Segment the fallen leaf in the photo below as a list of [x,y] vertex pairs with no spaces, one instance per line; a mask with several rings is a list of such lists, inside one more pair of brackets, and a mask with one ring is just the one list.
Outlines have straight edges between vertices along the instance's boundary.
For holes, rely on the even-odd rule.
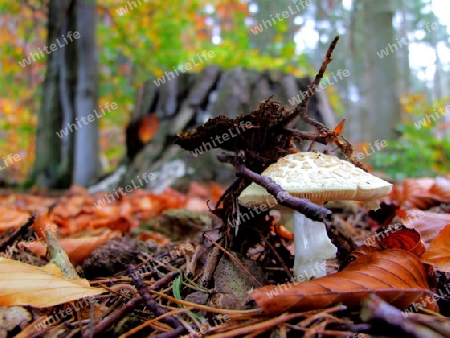
[[[305,282],[266,286],[252,291],[251,296],[264,311],[269,314],[281,313],[287,311],[306,311],[314,309],[326,308],[341,303],[351,308],[359,307],[362,300],[366,299],[370,294],[375,294],[382,299],[403,310],[423,297],[432,295],[427,281],[425,268],[420,259],[411,253],[401,250],[392,249],[379,252],[361,253],[355,253],[356,259],[348,264],[344,270],[331,275]],[[437,311],[437,306],[433,299],[426,307]]]
[[450,272],[450,245],[449,247],[450,239],[450,225],[447,225],[444,229],[440,231],[436,238],[431,242],[429,248],[422,257],[422,261],[430,264],[434,266],[439,270],[445,272]]
[[402,225],[402,226],[394,228],[385,232],[386,236],[382,236],[380,239],[380,243],[383,250],[390,249],[399,249],[410,252],[414,254],[419,258],[426,251],[426,247],[421,238],[420,234],[414,229],[409,229]]
[[440,214],[418,210],[397,210],[397,216],[399,216],[406,227],[416,229],[420,234],[423,241],[428,244],[437,236],[440,231],[450,223],[450,214]]
[[[122,236],[122,232],[118,231],[114,231],[107,229],[99,235],[94,235],[90,234],[83,237],[75,238],[66,238],[58,239],[58,242],[67,254],[70,260],[74,264],[80,264],[89,256],[92,251],[112,238],[118,238]],[[46,250],[46,245],[40,242],[34,242],[23,245],[37,255],[45,256]]]
[[0,231],[4,231],[10,228],[18,228],[26,222],[30,216],[28,212],[16,210],[12,208],[8,207],[0,207]]
[[434,183],[430,189],[429,192],[435,199],[441,202],[448,203],[450,202],[450,181],[448,178],[444,177],[437,177],[434,182]]
[[107,291],[102,288],[96,288],[90,287],[88,280],[70,280],[58,275],[48,273],[42,268],[37,267],[11,259],[3,258],[0,261],[0,306],[6,306],[19,305],[39,307],[47,307],[56,305],[90,296],[95,296]]

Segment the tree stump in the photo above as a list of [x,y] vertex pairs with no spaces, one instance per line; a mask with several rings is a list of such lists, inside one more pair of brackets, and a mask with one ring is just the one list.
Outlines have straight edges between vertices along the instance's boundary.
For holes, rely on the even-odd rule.
[[[256,110],[260,103],[273,95],[273,100],[279,101],[289,109],[293,109],[288,100],[305,91],[312,80],[311,78],[296,78],[292,75],[272,70],[260,72],[239,67],[223,71],[217,66],[209,66],[197,74],[184,73],[157,86],[153,79],[146,81],[137,92],[136,107],[127,130],[127,145],[128,161],[111,176],[90,189],[92,191],[107,190],[135,182],[145,174],[152,178],[143,188],[161,192],[169,186],[184,192],[191,181],[214,181],[219,184],[229,185],[235,178],[233,168],[225,166],[216,160],[217,149],[192,154],[172,143],[178,133],[191,129],[218,115],[224,115],[230,118]],[[308,105],[308,114],[328,126],[336,125],[335,116],[328,103],[325,93],[322,91],[313,96]],[[155,114],[159,121],[158,130],[151,141],[146,144],[139,140],[138,131],[139,121],[151,114]],[[300,121],[300,129],[310,128]]]

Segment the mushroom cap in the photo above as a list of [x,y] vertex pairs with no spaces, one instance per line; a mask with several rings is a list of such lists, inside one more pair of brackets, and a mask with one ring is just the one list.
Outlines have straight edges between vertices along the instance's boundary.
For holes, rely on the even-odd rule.
[[[330,155],[317,152],[298,152],[281,158],[275,163],[266,168],[261,175],[268,177],[278,184],[286,191],[293,196],[301,198],[306,198],[314,202],[341,200],[373,201],[386,195],[392,190],[392,184],[368,173],[349,162]],[[272,196],[267,190],[259,185],[252,183],[241,194],[238,199],[241,205],[249,207],[256,207],[266,203],[268,197]]]

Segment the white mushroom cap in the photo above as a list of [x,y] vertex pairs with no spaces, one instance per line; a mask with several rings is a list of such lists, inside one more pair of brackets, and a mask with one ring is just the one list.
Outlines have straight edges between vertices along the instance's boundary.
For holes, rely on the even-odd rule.
[[[362,170],[351,163],[333,156],[315,152],[299,152],[282,157],[275,163],[266,168],[261,175],[269,177],[291,195],[300,198],[307,198],[312,201],[318,203],[325,201],[340,200],[348,200],[369,201],[369,206],[374,207],[374,201],[388,194],[392,188],[392,184]],[[252,182],[241,194],[238,199],[241,205],[249,207],[256,207],[264,203],[270,195],[264,188]]]

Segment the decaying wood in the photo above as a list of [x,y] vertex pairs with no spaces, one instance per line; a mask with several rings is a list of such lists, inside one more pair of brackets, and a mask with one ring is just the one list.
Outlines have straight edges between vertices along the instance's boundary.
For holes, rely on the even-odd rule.
[[[156,114],[160,121],[159,131],[148,145],[140,145],[142,150],[126,168],[126,172],[114,173],[115,179],[106,182],[107,178],[92,188],[92,191],[109,190],[128,184],[139,175],[146,173],[155,173],[156,178],[144,188],[152,189],[169,186],[185,189],[190,181],[214,181],[220,184],[230,184],[233,180],[233,171],[217,162],[215,151],[206,151],[196,157],[177,147],[171,147],[172,142],[179,131],[185,131],[221,114],[233,119],[239,114],[251,111],[271,95],[285,104],[293,97],[307,90],[310,78],[295,79],[292,75],[270,70],[260,72],[239,67],[228,70],[222,70],[216,66],[208,66],[198,74],[181,74],[158,87],[152,79],[145,82],[138,90],[136,100],[136,108],[129,123],[133,123],[149,114]],[[334,115],[332,111],[323,111],[315,97],[308,104],[308,113],[328,125],[334,125]],[[305,122],[299,121],[300,127],[306,127]],[[133,133],[135,138],[137,133]]]

